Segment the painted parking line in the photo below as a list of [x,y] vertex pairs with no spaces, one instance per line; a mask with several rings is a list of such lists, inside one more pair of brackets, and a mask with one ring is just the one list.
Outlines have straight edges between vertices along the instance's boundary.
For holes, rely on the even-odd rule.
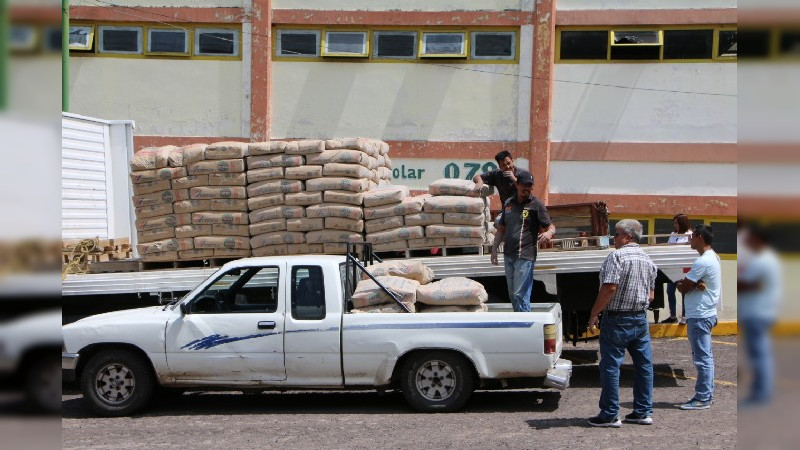
[[[725,345],[736,346],[739,344],[736,342],[720,341],[716,340],[712,340],[711,342],[716,344]],[[678,337],[671,339],[672,340],[677,340],[688,341],[688,337]]]
[[[688,376],[675,373],[660,371],[654,371],[654,375],[680,380],[692,380],[696,381],[697,377]],[[579,363],[583,366],[598,366],[599,363],[579,358],[567,358],[576,363]],[[715,384],[724,386],[737,387],[737,383],[723,380],[718,380],[714,379]],[[621,369],[628,370],[634,370],[634,368],[627,366],[621,366]]]

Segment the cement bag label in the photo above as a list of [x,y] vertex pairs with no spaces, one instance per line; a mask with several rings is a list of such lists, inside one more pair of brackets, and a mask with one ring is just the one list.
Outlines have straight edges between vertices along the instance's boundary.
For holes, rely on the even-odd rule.
[[363,200],[365,193],[356,193],[351,191],[333,190],[328,190],[323,193],[324,202],[329,203],[335,203],[359,206],[363,205]]
[[364,231],[364,221],[345,218],[332,217],[328,217],[324,219],[325,228],[330,229],[350,231],[360,233]]
[[363,218],[363,213],[361,208],[349,205],[327,204],[322,204],[320,205],[313,205],[306,208],[306,217],[312,218],[315,217],[336,217],[347,218],[355,220],[359,220]]
[[200,225],[190,224],[188,225],[184,225],[178,226],[174,228],[175,232],[175,236],[179,238],[190,238],[199,236],[208,235],[212,234],[212,225]]
[[256,169],[248,170],[246,174],[247,183],[250,184],[262,181],[275,180],[284,179],[284,167],[267,167],[269,168]]
[[146,182],[135,184],[133,184],[133,191],[134,195],[144,195],[166,190],[170,190],[171,186],[170,180],[155,180],[157,181]]
[[239,173],[216,173],[208,175],[209,185],[212,186],[244,186],[247,184],[246,173],[243,172]]
[[205,159],[212,160],[226,160],[246,157],[248,145],[249,144],[240,142],[219,142],[208,145],[205,150]]
[[285,195],[285,204],[292,206],[308,206],[323,203],[323,197],[322,192],[299,192],[297,193],[290,193]]
[[174,227],[191,223],[191,214],[172,214],[168,215],[136,220],[135,225],[137,230],[148,230],[157,228]]
[[172,189],[189,189],[194,187],[203,186],[209,185],[209,180],[208,175],[189,175],[189,176],[178,178],[172,180]]
[[200,249],[206,248],[207,249],[228,249],[249,250],[250,248],[249,238],[245,237],[229,237],[201,236],[194,238],[194,247]]
[[287,219],[277,219],[265,221],[249,225],[249,235],[254,236],[260,234],[286,230],[287,228]]
[[175,228],[157,228],[159,229],[145,230],[137,232],[138,242],[140,243],[144,243],[162,240],[176,237]]
[[275,167],[295,167],[303,165],[305,162],[305,157],[298,155],[290,155],[281,154],[275,155],[252,156],[247,158],[247,165],[248,169],[255,169]]
[[[370,279],[360,281],[351,297],[354,308],[361,308],[367,306],[394,303],[394,299],[375,282]],[[393,293],[400,302],[414,304],[417,299],[417,292],[420,285],[417,281],[401,277],[389,276],[380,276],[375,279]]]
[[213,199],[209,200],[209,211],[222,211],[247,212],[247,201],[244,199],[234,199],[225,198],[221,199]]
[[188,173],[194,175],[202,174],[221,173],[244,172],[244,160],[240,159],[231,159],[229,160],[213,160],[199,161],[188,165]]
[[417,291],[417,296],[416,300],[420,303],[437,306],[450,305],[478,305],[487,301],[488,295],[484,287],[479,282],[463,277],[450,277],[425,285],[419,285]]
[[322,177],[323,170],[323,166],[304,165],[297,167],[287,167],[285,170],[285,178],[293,180],[305,180]]
[[197,224],[229,224],[244,225],[248,224],[248,217],[247,213],[241,212],[197,212],[192,214],[192,223]]
[[284,194],[280,193],[273,194],[268,194],[260,196],[255,197],[251,197],[247,199],[248,209],[255,210],[265,208],[271,206],[276,206],[284,204]]
[[267,233],[255,236],[250,239],[250,244],[253,249],[269,245],[290,244],[297,244],[304,243],[305,239],[305,234],[301,232],[276,232],[274,233]]
[[245,199],[247,195],[245,188],[240,186],[232,186],[214,187],[206,186],[204,187],[196,187],[189,190],[191,200],[192,199]]
[[270,181],[263,181],[251,184],[247,187],[247,192],[250,197],[254,197],[277,193],[292,193],[301,192],[303,189],[303,182],[295,180],[272,180]]
[[157,253],[184,250],[188,250],[193,248],[193,243],[192,239],[178,239],[174,238],[172,239],[168,239],[141,244],[137,244],[137,249],[140,255],[152,253]]
[[325,228],[324,223],[325,219],[321,218],[306,218],[302,219],[286,219],[286,231],[303,232],[323,230]]
[[141,219],[165,215],[173,213],[173,205],[170,203],[162,203],[159,204],[137,208],[135,210],[136,217]]

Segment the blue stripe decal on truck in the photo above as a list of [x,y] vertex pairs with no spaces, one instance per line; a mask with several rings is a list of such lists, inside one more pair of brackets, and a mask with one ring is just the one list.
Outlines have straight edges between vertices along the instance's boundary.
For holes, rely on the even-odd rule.
[[192,341],[181,347],[181,349],[195,350],[208,349],[224,344],[237,341],[245,340],[262,337],[279,334],[277,331],[272,333],[265,333],[242,336],[232,337],[225,335],[216,334],[200,339]]
[[346,326],[343,330],[357,330],[380,329],[424,329],[447,328],[485,328],[489,329],[498,328],[530,328],[535,322],[466,322],[464,323],[406,323],[384,324],[374,324],[354,325]]

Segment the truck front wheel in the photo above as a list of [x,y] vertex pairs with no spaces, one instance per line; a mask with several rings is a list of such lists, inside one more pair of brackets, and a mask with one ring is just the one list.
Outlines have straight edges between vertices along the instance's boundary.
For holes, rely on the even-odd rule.
[[458,410],[464,406],[474,391],[475,385],[475,377],[470,364],[465,358],[455,353],[439,351],[431,351],[413,355],[406,361],[402,369],[401,387],[408,403],[415,409],[422,412],[450,412]]
[[139,355],[130,351],[121,349],[101,351],[90,359],[81,374],[81,387],[84,398],[93,412],[99,415],[108,417],[129,415],[141,409],[148,403],[154,392],[155,384],[150,367]]

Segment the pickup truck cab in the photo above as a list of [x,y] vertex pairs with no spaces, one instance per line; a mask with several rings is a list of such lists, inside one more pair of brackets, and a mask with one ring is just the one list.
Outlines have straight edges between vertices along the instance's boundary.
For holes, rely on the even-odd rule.
[[349,269],[358,262],[344,256],[307,255],[242,259],[228,263],[186,295],[168,305],[113,312],[86,318],[63,327],[62,370],[65,380],[78,379],[85,399],[96,414],[109,416],[130,414],[144,407],[159,387],[248,390],[341,389],[400,389],[411,406],[421,411],[454,411],[462,407],[475,389],[496,384],[511,388],[511,381],[528,381],[538,387],[566,388],[571,374],[571,362],[559,359],[562,345],[561,310],[557,303],[533,305],[533,312],[425,313],[350,313],[349,299],[354,287]]

